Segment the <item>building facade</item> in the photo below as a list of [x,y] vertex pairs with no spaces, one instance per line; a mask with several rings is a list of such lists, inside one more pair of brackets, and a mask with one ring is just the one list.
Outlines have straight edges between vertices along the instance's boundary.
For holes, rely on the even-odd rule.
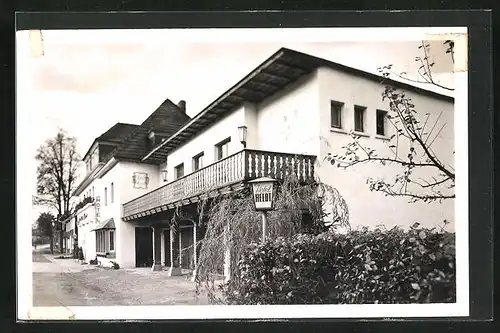
[[[347,67],[319,58],[287,49],[281,49],[191,119],[185,113],[185,101],[176,105],[168,100],[140,126],[129,125],[127,136],[114,139],[114,150],[106,150],[106,157],[101,159],[101,146],[106,149],[106,142],[112,135],[105,134],[96,140],[84,159],[88,165],[87,176],[74,194],[80,196],[91,196],[95,201],[88,206],[100,204],[99,216],[91,215],[88,207],[77,211],[78,242],[85,248],[86,258],[111,256],[123,267],[151,266],[155,270],[162,266],[175,267],[170,272],[175,275],[179,267],[194,269],[197,255],[195,244],[204,235],[195,205],[204,198],[246,188],[248,181],[261,177],[284,178],[285,166],[292,166],[301,181],[320,181],[339,189],[349,208],[351,225],[409,226],[417,221],[426,226],[436,225],[446,218],[453,223],[453,202],[430,204],[409,203],[405,198],[390,198],[369,190],[366,184],[366,177],[380,177],[398,170],[391,166],[382,168],[372,165],[363,165],[345,170],[333,167],[323,160],[327,154],[338,152],[350,139],[349,131],[354,131],[374,148],[384,151],[392,134],[385,117],[389,105],[380,98],[384,88],[378,76]],[[452,98],[399,83],[392,83],[406,92],[418,109],[429,113],[430,123],[438,117],[446,123],[432,147],[450,166],[454,167],[454,107]],[[173,219],[178,220],[179,232],[169,229]],[[183,212],[182,216],[177,215],[180,207]]]

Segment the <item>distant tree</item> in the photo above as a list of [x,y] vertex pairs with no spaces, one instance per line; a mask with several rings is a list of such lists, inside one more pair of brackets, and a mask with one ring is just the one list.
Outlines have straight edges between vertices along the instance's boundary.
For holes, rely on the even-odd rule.
[[55,217],[50,213],[44,212],[39,215],[39,216],[36,222],[36,226],[35,229],[37,235],[41,237],[48,237],[50,241],[50,250],[53,255],[54,239],[53,226],[55,222]]
[[61,254],[63,252],[63,230],[61,222],[71,215],[71,209],[70,202],[72,197],[72,193],[75,187],[77,170],[79,165],[80,157],[76,149],[76,138],[69,136],[64,130],[59,129],[55,137],[46,140],[38,149],[35,157],[39,164],[37,170],[37,195],[35,204],[49,207],[55,209],[57,213],[56,220],[57,230],[59,230],[59,241]]
[[[432,85],[452,92],[452,87],[447,87],[437,82],[433,75],[432,69],[435,63],[430,57],[430,44],[423,40],[419,48],[423,54],[414,59],[420,65],[417,71],[417,79],[411,79],[405,72],[399,73],[393,71],[393,65],[384,66],[378,69],[382,76],[385,89],[382,95],[382,100],[387,100],[389,105],[389,111],[386,117],[388,122],[395,130],[393,135],[385,142],[391,154],[381,154],[370,146],[368,140],[363,140],[361,136],[351,133],[352,141],[342,147],[343,151],[339,154],[329,153],[325,159],[341,168],[348,168],[359,164],[372,163],[377,163],[383,166],[390,165],[398,165],[402,168],[391,179],[379,178],[367,178],[367,183],[371,191],[381,192],[388,196],[409,198],[410,202],[422,201],[431,202],[455,198],[454,188],[455,184],[455,171],[453,167],[443,162],[442,157],[435,153],[432,145],[440,135],[447,123],[439,123],[442,112],[433,122],[429,122],[430,112],[417,111],[411,99],[403,92],[397,89],[385,79],[394,76],[400,79],[416,83]],[[446,54],[451,55],[451,60],[454,64],[454,41],[448,40],[443,43],[447,45]],[[421,173],[422,169],[433,172]]]

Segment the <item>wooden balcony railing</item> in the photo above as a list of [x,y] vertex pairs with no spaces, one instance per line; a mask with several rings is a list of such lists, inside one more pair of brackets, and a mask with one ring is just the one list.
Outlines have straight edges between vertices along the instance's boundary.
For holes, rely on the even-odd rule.
[[128,220],[145,215],[149,215],[157,211],[163,210],[166,206],[201,195],[210,191],[241,182],[262,177],[269,177],[281,180],[290,174],[294,173],[300,181],[314,181],[314,164],[317,156],[309,155],[298,155],[245,149],[178,179],[128,202],[123,205],[123,219]]

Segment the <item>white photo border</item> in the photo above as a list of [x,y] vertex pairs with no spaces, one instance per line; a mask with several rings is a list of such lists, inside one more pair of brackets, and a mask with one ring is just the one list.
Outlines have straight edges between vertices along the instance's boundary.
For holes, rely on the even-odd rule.
[[[33,173],[29,166],[31,156],[23,155],[30,137],[17,135],[16,141],[17,235],[17,315],[20,320],[39,319],[132,320],[163,319],[234,319],[295,318],[386,318],[461,317],[469,315],[469,292],[468,177],[468,125],[467,94],[468,90],[467,53],[467,27],[440,27],[370,28],[297,28],[207,29],[169,29],[169,38],[174,42],[206,42],[221,43],[244,42],[318,42],[409,41],[413,40],[454,39],[457,58],[455,77],[455,148],[457,180],[456,184],[455,221],[456,243],[457,294],[456,303],[444,304],[311,305],[260,305],[244,306],[204,305],[182,306],[132,306],[34,307],[32,302],[31,235],[30,213],[32,188],[25,176]],[[120,43],[124,37],[129,41],[135,38],[145,38],[141,33],[145,30],[121,30],[108,43]],[[19,107],[16,116],[16,133],[24,133],[22,117],[28,117]],[[17,66],[17,82],[29,80],[29,69]],[[71,43],[77,39],[71,37],[72,31],[68,30],[60,33],[66,36],[66,42]],[[155,39],[156,33],[153,29],[146,37]],[[18,85],[16,88],[18,97],[23,88]],[[18,49],[17,54],[27,51]],[[99,35],[99,29],[92,32]]]

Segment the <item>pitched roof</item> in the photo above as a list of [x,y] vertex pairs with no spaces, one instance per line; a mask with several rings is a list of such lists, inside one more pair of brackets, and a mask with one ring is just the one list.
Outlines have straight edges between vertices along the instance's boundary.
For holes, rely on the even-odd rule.
[[106,132],[96,139],[99,142],[103,142],[122,143],[125,138],[139,125],[133,124],[121,123],[117,123]]
[[245,101],[259,103],[281,90],[288,85],[311,73],[318,68],[327,67],[369,79],[380,83],[382,80],[395,86],[422,94],[449,101],[453,101],[452,97],[440,94],[404,83],[386,78],[367,72],[286,48],[281,48],[275,53],[199,113],[175,133],[144,156],[142,160],[146,162],[154,160],[164,156],[184,143],[198,133],[214,123],[224,116],[234,111]]
[[[140,125],[134,128],[131,133],[127,136],[113,152],[112,155],[117,159],[137,161],[142,161],[142,159],[151,149],[148,142],[148,134],[152,130],[168,137],[177,132],[184,124],[188,122],[191,118],[173,102],[167,99]],[[162,163],[166,158],[166,154],[156,154],[154,158],[149,159],[147,163]]]
[[83,159],[87,157],[91,150],[93,146],[97,143],[104,143],[119,144],[123,142],[123,140],[139,125],[125,123],[121,123],[117,123],[105,132],[95,139],[84,156]]

